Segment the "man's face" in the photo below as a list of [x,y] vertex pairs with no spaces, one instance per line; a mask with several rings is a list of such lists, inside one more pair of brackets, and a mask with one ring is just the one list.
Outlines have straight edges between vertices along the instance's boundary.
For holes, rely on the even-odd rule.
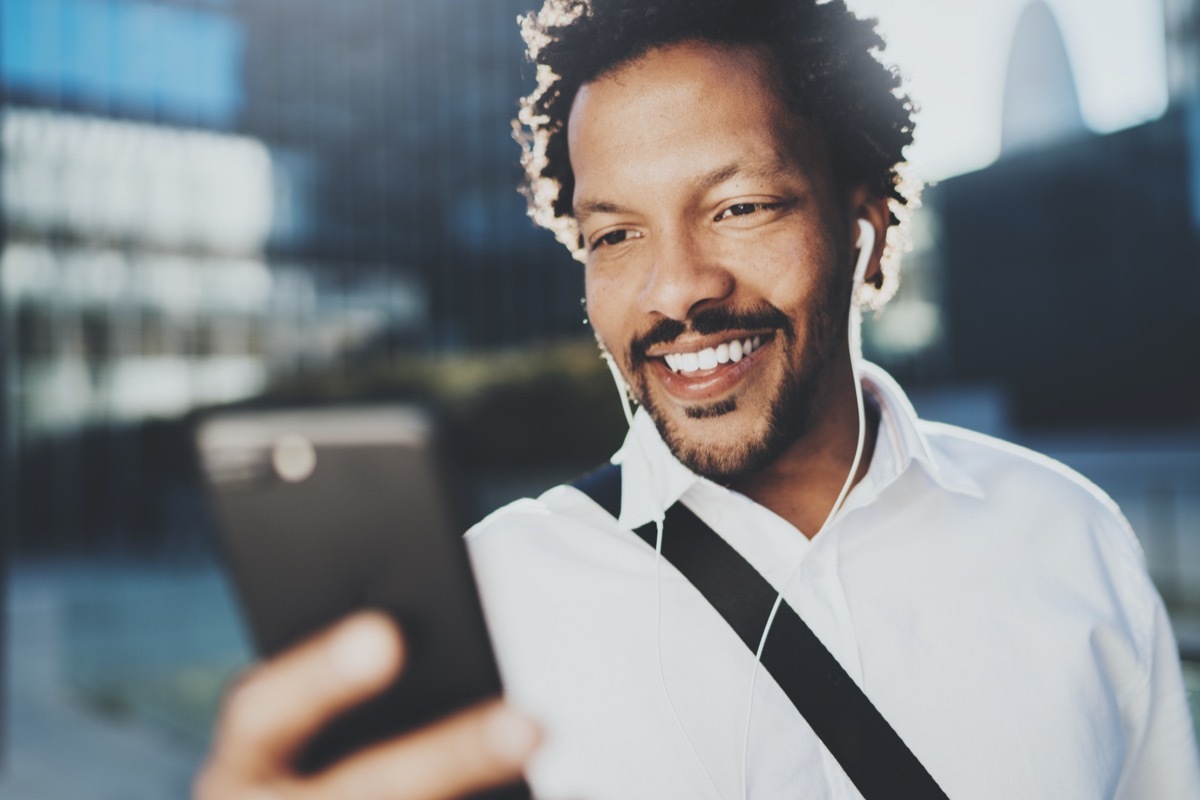
[[830,407],[834,380],[850,373],[846,333],[853,251],[853,201],[836,190],[824,141],[784,107],[771,86],[768,67],[756,50],[687,43],[657,50],[582,87],[574,102],[568,128],[569,153],[576,181],[573,206],[587,246],[586,289],[589,318],[602,345],[612,354],[638,400],[647,408],[675,455],[693,470],[718,479],[732,479],[764,467],[814,427]]

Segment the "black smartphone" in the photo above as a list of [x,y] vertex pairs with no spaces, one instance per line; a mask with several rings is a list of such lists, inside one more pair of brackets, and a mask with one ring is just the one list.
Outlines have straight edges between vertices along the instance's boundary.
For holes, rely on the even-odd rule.
[[[195,439],[199,460],[220,525],[222,550],[254,642],[261,655],[270,657],[361,608],[381,609],[395,619],[405,635],[407,661],[401,678],[381,695],[335,721],[312,741],[296,763],[301,772],[317,771],[358,748],[402,733],[502,692],[501,683],[461,532],[465,521],[453,496],[453,481],[437,445],[432,415],[418,406],[394,405],[306,410],[236,411],[213,414],[197,424]],[[527,789],[516,787],[494,797],[528,797]]]

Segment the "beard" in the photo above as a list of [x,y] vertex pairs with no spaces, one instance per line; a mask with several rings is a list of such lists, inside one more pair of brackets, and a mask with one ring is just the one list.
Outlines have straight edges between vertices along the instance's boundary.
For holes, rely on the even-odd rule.
[[[765,302],[744,312],[720,307],[701,310],[685,321],[663,319],[632,341],[625,355],[623,372],[635,400],[646,409],[672,454],[691,471],[717,482],[728,483],[763,469],[813,428],[814,402],[837,355],[837,342],[845,340],[848,325],[848,285],[843,293],[840,286],[820,294],[825,299],[804,320],[804,352],[799,354],[800,341],[792,320],[781,310]],[[776,355],[784,365],[784,374],[766,401],[765,425],[756,427],[760,432],[733,446],[719,446],[683,432],[660,407],[649,390],[647,347],[670,342],[689,331],[704,335],[746,330],[773,330]],[[737,394],[717,401],[686,406],[682,411],[687,418],[721,424],[718,419],[739,410]],[[831,298],[846,296],[847,302],[837,305]]]

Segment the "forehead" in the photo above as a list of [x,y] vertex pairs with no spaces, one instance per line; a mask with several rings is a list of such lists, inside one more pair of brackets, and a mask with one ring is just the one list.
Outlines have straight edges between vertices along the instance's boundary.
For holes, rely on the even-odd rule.
[[760,173],[791,171],[806,173],[819,172],[827,160],[825,146],[809,124],[785,107],[767,57],[759,48],[688,42],[657,49],[582,86],[575,98],[568,124],[568,146],[576,183],[575,198],[660,179],[676,184],[690,175],[708,174],[727,168],[741,168]]

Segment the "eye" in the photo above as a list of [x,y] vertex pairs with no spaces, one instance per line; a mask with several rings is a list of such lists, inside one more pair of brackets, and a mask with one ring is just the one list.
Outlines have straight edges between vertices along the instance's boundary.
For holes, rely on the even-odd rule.
[[747,216],[758,212],[765,211],[777,210],[783,207],[786,203],[782,202],[775,202],[738,203],[730,206],[716,215],[713,221],[719,221],[733,217]]
[[590,249],[593,251],[603,246],[614,246],[634,237],[634,233],[626,229],[619,229],[610,232],[599,237],[592,242]]

